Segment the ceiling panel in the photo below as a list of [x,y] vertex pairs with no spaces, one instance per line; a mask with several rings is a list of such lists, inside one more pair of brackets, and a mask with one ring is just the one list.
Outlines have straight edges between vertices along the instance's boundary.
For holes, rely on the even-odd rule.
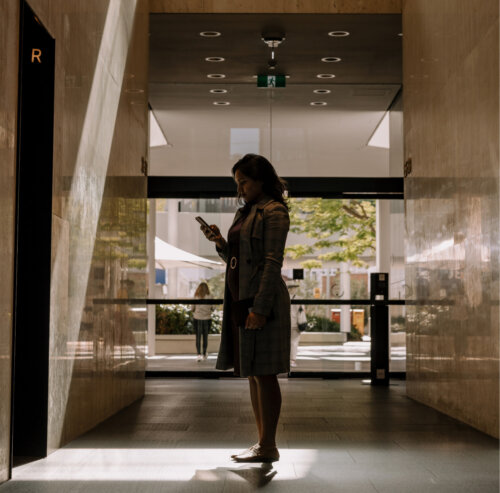
[[[242,14],[209,15],[205,14],[152,14],[150,22],[150,81],[173,83],[218,83],[206,78],[207,73],[223,72],[227,83],[254,83],[253,75],[268,72],[269,49],[261,39],[263,35],[280,35],[286,38],[276,51],[278,65],[274,72],[289,75],[288,84],[317,83],[317,73],[332,72],[337,77],[323,82],[327,84],[363,83],[400,84],[402,79],[401,52],[401,16],[396,14],[379,15],[318,15],[288,14],[282,15]],[[204,38],[199,35],[203,31],[216,31],[222,33],[218,38]],[[329,31],[347,31],[351,35],[341,38],[328,37]],[[341,63],[322,63],[321,58],[334,56],[342,59]],[[221,56],[227,61],[220,63],[208,63],[205,57]]]
[[[171,147],[151,148],[151,175],[227,175],[231,166],[243,150],[258,152],[271,158],[280,173],[289,176],[389,176],[389,150],[369,147],[367,142],[401,87],[401,15],[333,15],[153,14],[151,18],[150,77],[150,103]],[[285,35],[285,41],[276,51],[278,63],[276,72],[288,75],[287,87],[282,89],[258,89],[254,76],[259,73],[273,73],[266,68],[269,50],[261,40],[261,34]],[[328,31],[346,30],[351,34],[344,38],[328,37]],[[203,39],[198,33],[208,30],[221,32],[221,36]],[[223,73],[227,76],[221,81],[209,80],[206,73]],[[321,57],[336,56],[343,59],[338,63],[322,63]],[[336,75],[335,79],[319,80],[315,74],[330,72]],[[221,63],[205,62],[207,56],[221,56],[227,60]],[[216,88],[228,90],[224,95],[212,95],[209,90]],[[312,93],[317,88],[330,89],[330,94],[320,95]],[[309,103],[322,100],[326,106],[312,107]],[[213,106],[216,101],[228,101],[230,106]]]

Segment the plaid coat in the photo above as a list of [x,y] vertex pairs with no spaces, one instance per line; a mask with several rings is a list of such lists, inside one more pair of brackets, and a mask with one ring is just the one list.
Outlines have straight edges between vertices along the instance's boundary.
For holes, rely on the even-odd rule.
[[[288,212],[284,205],[268,197],[253,205],[242,225],[240,233],[240,251],[239,290],[240,300],[254,297],[253,311],[269,318],[262,330],[250,330],[240,329],[240,375],[244,376],[277,374],[289,371],[290,353],[290,299],[288,290],[281,276],[281,269],[283,261],[285,244],[290,222]],[[225,370],[233,368],[233,350],[230,311],[230,294],[226,283],[225,291],[221,340],[216,369]],[[227,244],[225,249],[217,250],[222,259],[227,263]],[[237,211],[233,224],[237,221],[242,212]]]

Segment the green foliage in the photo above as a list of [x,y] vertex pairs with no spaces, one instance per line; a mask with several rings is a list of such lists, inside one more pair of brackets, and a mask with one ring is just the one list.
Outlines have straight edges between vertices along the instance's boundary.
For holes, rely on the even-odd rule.
[[193,317],[190,308],[186,305],[178,304],[180,305],[156,305],[156,334],[194,334]]
[[323,261],[349,262],[357,266],[364,266],[365,264],[360,257],[375,250],[375,234],[376,209],[374,200],[356,200],[311,198],[299,199],[291,198],[289,202],[290,208],[291,232],[304,235],[316,241],[311,245],[292,245],[286,248],[286,254],[293,259],[298,259],[307,255],[311,255],[322,250],[331,250],[325,253],[318,254],[316,260],[310,259],[301,263],[304,268],[320,268]]
[[[305,332],[340,332],[340,324],[337,322],[321,316],[316,315],[312,315],[306,314],[308,325]],[[351,325],[351,331],[347,335],[347,341],[362,341],[362,336],[358,329],[353,325]]]
[[347,340],[350,341],[360,341],[362,340],[362,336],[358,329],[355,326],[351,325],[351,329],[350,333],[347,334]]
[[[194,334],[193,314],[190,306],[181,304],[176,305],[156,305],[156,334]],[[222,327],[222,310],[213,310],[211,317],[212,321],[210,329],[210,334],[217,334],[221,333]]]
[[147,261],[144,259],[129,259],[127,263],[128,264],[128,268],[133,269],[141,270],[145,270],[147,266]]
[[216,275],[205,281],[209,287],[210,293],[210,298],[219,298],[219,299],[224,297],[225,281],[225,273],[224,271]]
[[306,332],[340,332],[340,324],[337,322],[321,316],[316,315],[312,315],[306,314],[307,321],[307,325]]
[[405,317],[401,315],[396,315],[398,316],[391,316],[391,331],[394,332],[404,332],[405,330],[406,319]]

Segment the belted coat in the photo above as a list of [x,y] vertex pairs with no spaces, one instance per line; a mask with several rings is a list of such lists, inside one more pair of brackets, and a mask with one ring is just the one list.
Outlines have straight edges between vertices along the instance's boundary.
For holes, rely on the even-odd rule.
[[[240,232],[239,296],[240,300],[254,298],[253,312],[266,316],[267,322],[261,330],[239,329],[240,376],[267,375],[289,372],[290,359],[290,299],[287,287],[281,276],[285,245],[290,223],[288,211],[283,204],[268,197],[252,206],[248,215],[243,221]],[[216,368],[222,370],[233,368],[233,345],[230,314],[231,296],[226,282],[224,301],[221,341]],[[226,243],[224,249],[216,249],[223,260],[228,264],[228,247]],[[241,217],[241,211],[237,210],[233,224]]]

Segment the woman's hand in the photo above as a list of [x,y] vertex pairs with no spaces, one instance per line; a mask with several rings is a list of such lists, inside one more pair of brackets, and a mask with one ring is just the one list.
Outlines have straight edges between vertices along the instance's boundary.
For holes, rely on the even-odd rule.
[[255,330],[262,329],[266,323],[267,319],[265,316],[252,312],[248,315],[248,316],[246,320],[245,328],[251,330]]
[[216,243],[219,248],[223,248],[224,244],[225,244],[225,240],[222,236],[219,229],[216,225],[210,225],[210,228],[206,228],[208,227],[202,225],[200,228],[203,233],[208,240]]

